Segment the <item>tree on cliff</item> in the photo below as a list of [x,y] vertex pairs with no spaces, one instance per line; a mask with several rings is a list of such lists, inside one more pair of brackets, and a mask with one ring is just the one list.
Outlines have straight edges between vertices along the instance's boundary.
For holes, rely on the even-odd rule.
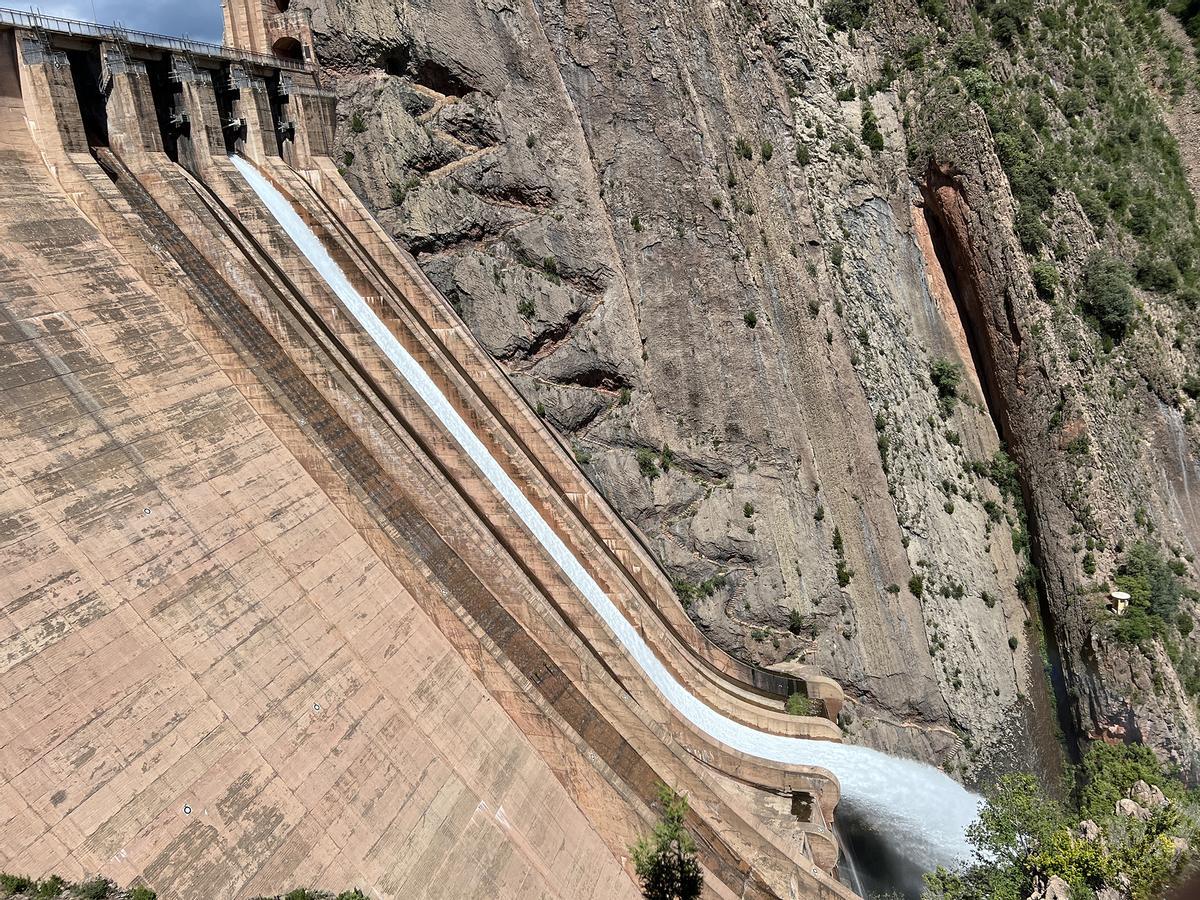
[[659,789],[659,800],[663,809],[662,819],[655,827],[652,835],[640,839],[631,849],[632,858],[641,884],[643,896],[649,900],[695,900],[700,894],[704,878],[695,857],[695,842],[683,825],[688,809],[688,800],[665,785]]
[[[1038,887],[1058,878],[1078,897],[1092,896],[1107,887],[1128,900],[1148,900],[1159,895],[1187,862],[1186,851],[1200,833],[1196,807],[1180,782],[1162,769],[1150,750],[1141,746],[1093,744],[1072,777],[1076,789],[1067,805],[1048,798],[1034,777],[1027,775],[1007,775],[988,791],[977,821],[969,827],[967,837],[974,850],[974,860],[954,871],[941,868],[925,876],[925,900],[1021,900],[1040,893]],[[1138,796],[1138,785],[1153,798],[1151,784],[1158,797],[1144,807],[1123,798]]]

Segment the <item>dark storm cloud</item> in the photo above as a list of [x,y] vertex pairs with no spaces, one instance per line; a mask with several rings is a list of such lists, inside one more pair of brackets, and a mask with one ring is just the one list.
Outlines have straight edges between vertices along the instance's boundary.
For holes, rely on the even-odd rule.
[[[130,28],[178,36],[186,35],[198,40],[220,42],[222,27],[222,14],[219,0],[93,0],[40,0],[32,5],[41,13],[106,23],[118,22]],[[29,3],[17,2],[10,5],[19,8],[29,8]]]

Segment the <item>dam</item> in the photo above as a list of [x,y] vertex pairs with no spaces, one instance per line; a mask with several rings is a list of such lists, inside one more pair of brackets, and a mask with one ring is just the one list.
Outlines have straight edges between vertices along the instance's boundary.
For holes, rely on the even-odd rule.
[[[659,783],[687,794],[708,897],[852,897],[834,826],[839,802],[897,832],[921,866],[958,859],[976,799],[937,770],[841,743],[842,688],[819,674],[760,670],[723,653],[691,623],[650,553],[589,483],[564,445],[517,393],[441,296],[361,205],[330,158],[336,96],[316,64],[306,21],[263,1],[226,4],[226,47],[0,10],[1,340],[5,355],[0,416],[0,563],[5,629],[0,636],[0,870],[145,882],[162,896],[257,896],[304,885],[390,897],[637,897],[627,848],[653,825]],[[814,715],[787,715],[783,700],[801,692]]]

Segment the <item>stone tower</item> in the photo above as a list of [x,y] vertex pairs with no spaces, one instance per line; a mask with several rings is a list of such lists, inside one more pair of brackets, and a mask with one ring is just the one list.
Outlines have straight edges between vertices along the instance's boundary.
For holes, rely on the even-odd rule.
[[312,66],[316,65],[312,37],[310,12],[302,8],[293,8],[290,0],[222,0],[224,23],[224,42],[228,45],[257,53],[268,54],[303,61]]

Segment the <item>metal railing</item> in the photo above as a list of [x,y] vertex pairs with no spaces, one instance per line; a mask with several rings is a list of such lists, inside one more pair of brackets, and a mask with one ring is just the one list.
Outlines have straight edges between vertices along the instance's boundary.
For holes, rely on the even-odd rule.
[[189,52],[197,55],[248,62],[268,67],[296,71],[308,71],[309,67],[301,61],[243,50],[225,45],[129,29],[119,25],[107,25],[0,7],[0,24],[40,31],[110,41],[122,41],[128,44],[180,52]]

